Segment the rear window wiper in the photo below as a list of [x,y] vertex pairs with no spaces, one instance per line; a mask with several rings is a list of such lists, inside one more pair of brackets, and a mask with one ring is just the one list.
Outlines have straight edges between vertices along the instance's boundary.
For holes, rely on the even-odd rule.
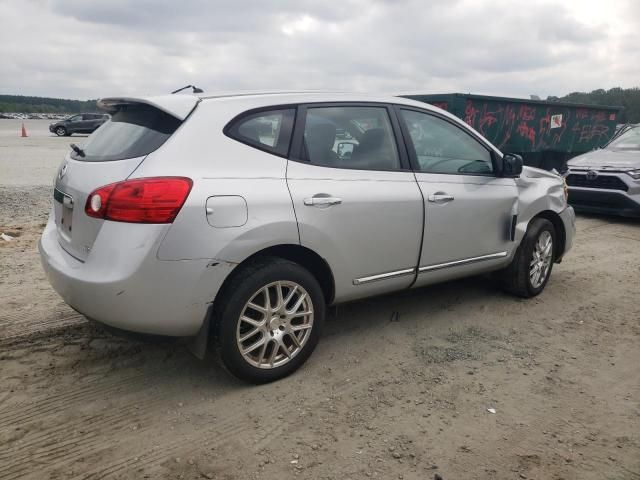
[[85,157],[85,153],[83,149],[72,143],[73,144],[70,144],[71,149],[78,155],[81,157]]

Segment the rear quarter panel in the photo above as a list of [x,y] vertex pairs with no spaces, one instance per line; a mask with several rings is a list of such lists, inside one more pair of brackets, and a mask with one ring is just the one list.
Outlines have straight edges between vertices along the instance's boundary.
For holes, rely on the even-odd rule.
[[[278,244],[299,244],[298,229],[286,181],[287,160],[243,144],[224,135],[223,128],[236,115],[253,107],[249,102],[203,101],[161,149],[151,154],[131,178],[164,175],[186,176],[194,180],[193,188],[185,204],[161,244],[157,254],[161,260],[214,259],[237,264],[259,250]],[[206,202],[210,196],[241,196],[247,203],[247,222],[241,226],[227,227],[214,227],[207,221]]]

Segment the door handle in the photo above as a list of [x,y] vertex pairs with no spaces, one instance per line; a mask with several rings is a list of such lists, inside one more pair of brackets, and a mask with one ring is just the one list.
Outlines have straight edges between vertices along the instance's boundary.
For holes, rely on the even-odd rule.
[[304,205],[309,206],[314,206],[323,207],[341,204],[343,199],[337,197],[323,196],[315,196],[303,199]]
[[453,195],[451,195],[439,192],[439,193],[432,194],[428,196],[428,200],[429,202],[438,203],[446,203],[454,200],[455,199]]

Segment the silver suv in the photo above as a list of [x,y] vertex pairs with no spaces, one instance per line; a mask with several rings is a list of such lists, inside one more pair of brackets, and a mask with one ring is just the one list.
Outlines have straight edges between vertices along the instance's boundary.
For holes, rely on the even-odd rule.
[[569,160],[566,180],[569,187],[569,201],[578,210],[596,213],[613,214],[632,217],[640,217],[640,125],[629,124],[625,126],[614,136],[610,142],[601,149],[592,151]]
[[571,246],[575,231],[573,209],[567,205],[563,178],[549,172],[523,167],[520,157],[502,153],[463,122],[442,110],[409,99],[355,94],[281,93],[219,96],[174,95],[148,98],[106,98],[98,103],[112,118],[65,158],[55,180],[53,209],[39,245],[43,264],[52,285],[71,306],[88,317],[117,328],[145,333],[192,337],[191,348],[201,356],[210,337],[216,338],[224,364],[235,375],[253,382],[271,381],[291,373],[310,356],[320,337],[327,305],[494,271],[506,289],[522,297],[534,297],[545,288],[554,262],[559,262]]

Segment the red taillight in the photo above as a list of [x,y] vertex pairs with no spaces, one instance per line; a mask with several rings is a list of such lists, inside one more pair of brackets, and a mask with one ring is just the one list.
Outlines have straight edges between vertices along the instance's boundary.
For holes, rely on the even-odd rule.
[[192,187],[192,180],[184,177],[153,177],[129,180],[108,185],[96,189],[89,195],[85,207],[86,214],[92,217],[115,221],[135,223],[172,223],[183,205]]

